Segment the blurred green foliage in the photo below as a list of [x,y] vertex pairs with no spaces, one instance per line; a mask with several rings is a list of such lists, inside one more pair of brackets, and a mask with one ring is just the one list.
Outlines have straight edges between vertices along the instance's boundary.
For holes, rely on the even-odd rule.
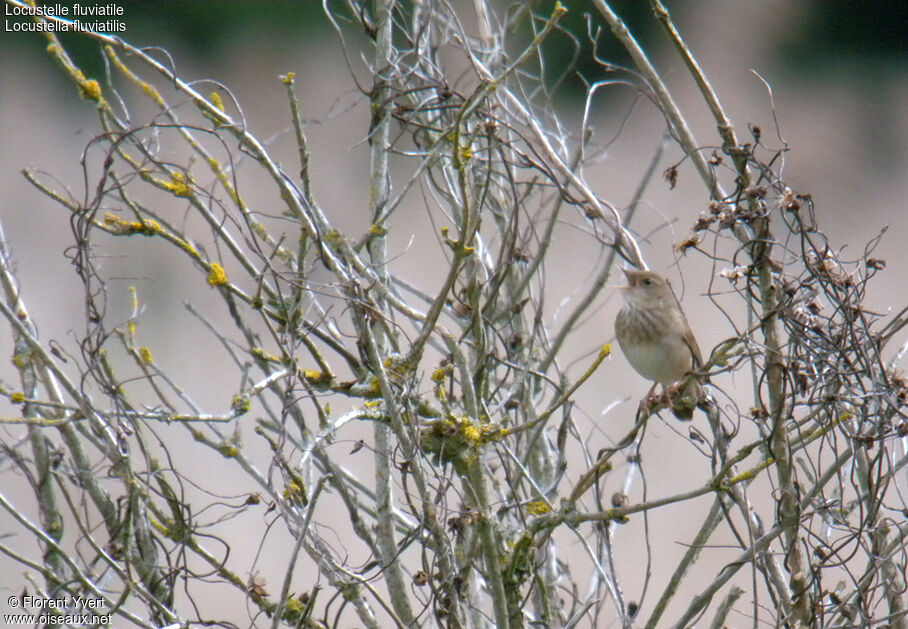
[[[334,36],[320,0],[80,0],[81,6],[116,4],[124,8],[122,19],[128,29],[121,36],[135,46],[156,46],[190,55],[198,65],[214,67],[238,46],[266,44],[275,47],[296,46]],[[804,3],[797,25],[779,25],[791,35],[778,50],[775,61],[779,70],[794,77],[808,76],[844,80],[850,72],[857,77],[869,66],[903,65],[908,55],[908,2],[855,2],[851,0],[825,0]],[[543,45],[546,67],[534,69],[542,72],[549,86],[558,83],[560,97],[577,98],[585,94],[585,79],[589,84],[608,77],[609,72],[594,56],[594,38],[599,59],[615,65],[630,67],[630,59],[603,23],[591,0],[562,0],[569,12],[560,20],[559,28]],[[632,33],[651,55],[669,42],[652,16],[651,4],[646,0],[610,0],[610,5],[625,21]],[[95,43],[71,33],[60,33],[60,38],[71,55],[89,77],[103,77],[102,60]],[[512,16],[531,10],[536,17],[537,31],[551,14],[556,0],[489,0],[499,16]],[[0,38],[0,54],[19,47],[38,57],[46,42],[41,35],[18,33]],[[699,0],[663,0],[679,24],[686,15],[709,8],[710,3]],[[510,33],[510,54],[515,55],[532,40],[534,34],[524,18],[517,32]],[[403,19],[411,14],[413,0],[401,0]],[[471,2],[453,3],[466,15],[473,15]],[[329,5],[345,12],[345,1],[329,0]],[[373,2],[365,0],[366,12],[371,12]],[[59,5],[73,5],[74,1],[60,1]],[[348,25],[357,29],[354,19]]]
[[[325,35],[330,35],[330,26],[324,14],[320,0],[265,0],[261,1],[239,0],[78,0],[81,6],[101,6],[116,4],[124,9],[123,15],[117,18],[96,18],[100,20],[117,19],[125,24],[126,32],[114,33],[136,47],[151,46],[179,49],[191,55],[201,65],[214,67],[226,51],[235,49],[238,44],[248,45],[257,39],[290,46],[308,39],[316,40]],[[58,33],[61,43],[88,77],[103,77],[103,65],[97,44],[75,33]],[[47,42],[40,33],[17,33],[0,38],[0,53],[12,47],[27,49],[29,53],[40,54]],[[75,1],[39,1],[42,6],[62,5],[71,7]]]
[[908,57],[908,2],[894,1],[857,2],[853,0],[824,0],[811,3],[796,33],[781,52],[780,58],[783,64],[798,67],[801,71],[811,72],[817,69],[841,72],[841,68],[837,68],[845,57],[851,58],[852,65],[903,65]]

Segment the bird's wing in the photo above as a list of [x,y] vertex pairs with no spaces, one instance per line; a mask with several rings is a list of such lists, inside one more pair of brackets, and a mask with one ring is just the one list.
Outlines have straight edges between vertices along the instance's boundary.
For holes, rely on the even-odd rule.
[[684,328],[683,340],[691,352],[693,360],[693,368],[698,369],[704,365],[701,351],[681,305],[670,283],[669,284],[670,292],[677,306],[678,312],[680,313]]
[[693,365],[694,369],[698,369],[704,365],[704,363],[701,352],[695,337],[684,316],[684,321],[686,329],[683,336],[685,344],[687,345],[691,352],[693,359]]

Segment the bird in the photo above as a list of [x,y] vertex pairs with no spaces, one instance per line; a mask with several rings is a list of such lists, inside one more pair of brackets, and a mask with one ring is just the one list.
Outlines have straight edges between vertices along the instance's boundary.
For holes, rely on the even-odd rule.
[[676,417],[683,420],[691,420],[694,408],[701,402],[702,390],[696,379],[691,380],[678,390],[684,377],[704,364],[699,346],[680,305],[668,281],[657,273],[646,270],[623,270],[629,284],[619,287],[625,302],[615,321],[615,330],[618,343],[631,366],[643,377],[655,383],[642,403],[644,411],[653,403],[656,384],[662,384],[664,401],[670,404]]

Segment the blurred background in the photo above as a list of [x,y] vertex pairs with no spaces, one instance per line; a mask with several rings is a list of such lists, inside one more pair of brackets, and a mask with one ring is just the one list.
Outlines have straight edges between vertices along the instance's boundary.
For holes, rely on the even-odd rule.
[[[760,126],[764,143],[772,147],[789,146],[783,173],[796,192],[813,194],[822,223],[835,245],[855,248],[855,254],[886,225],[890,227],[876,255],[888,261],[887,274],[900,279],[908,268],[900,249],[905,232],[908,191],[908,7],[901,3],[802,2],[668,1],[672,15],[718,93],[744,142],[749,138],[748,125]],[[298,90],[312,145],[313,180],[319,198],[337,220],[363,221],[369,186],[362,170],[368,156],[363,140],[368,129],[364,96],[352,81],[337,36],[316,2],[147,2],[136,0],[123,3],[124,39],[137,46],[159,46],[167,50],[178,73],[190,80],[213,80],[228,86],[240,103],[250,129],[290,161],[288,106],[278,75],[296,72]],[[39,301],[55,294],[55,313],[61,316],[67,302],[46,279],[67,275],[67,264],[61,253],[71,240],[66,217],[19,174],[25,166],[52,173],[78,197],[82,194],[79,155],[98,130],[92,103],[73,98],[73,86],[44,51],[43,36],[6,30],[0,40],[4,62],[0,67],[2,220],[24,285]],[[591,180],[599,183],[596,192],[620,208],[627,203],[662,131],[657,113],[628,86],[599,90],[592,106],[595,136],[608,150]],[[594,61],[586,32],[601,28],[599,19],[584,2],[570,6],[561,26],[573,32],[579,51],[565,33],[555,33],[547,43],[550,80],[563,80],[557,114],[575,127],[583,109],[584,86],[606,76]],[[643,197],[657,231],[645,253],[652,267],[665,272],[674,259],[668,244],[681,240],[707,202],[689,164],[683,163],[675,190],[656,181]],[[714,141],[714,124],[700,103],[696,89],[644,2],[612,3],[651,54],[703,145]],[[104,68],[97,46],[70,33],[60,38],[86,75],[103,80]],[[630,62],[605,28],[599,40],[598,57],[627,66]],[[470,4],[463,2],[462,19],[468,28],[472,18]],[[678,161],[678,153],[668,152],[658,170]],[[775,111],[766,87],[751,71],[757,72],[771,85]],[[539,2],[536,12],[548,16],[552,3]],[[560,76],[576,54],[576,71]],[[891,296],[888,289],[876,304],[883,309]],[[54,334],[66,333],[63,316]]]
[[[760,126],[764,144],[788,148],[783,174],[795,192],[813,196],[821,227],[844,258],[860,259],[867,243],[888,228],[872,256],[887,261],[882,280],[871,284],[868,305],[883,314],[908,302],[908,206],[908,2],[698,0],[666,2],[680,30],[711,81],[744,142],[750,125]],[[248,126],[289,170],[295,172],[295,147],[281,75],[293,71],[309,136],[315,197],[340,228],[358,233],[369,226],[368,100],[353,81],[338,38],[317,2],[170,2],[123,0],[125,31],[118,35],[135,46],[159,46],[166,49],[178,74],[187,80],[216,81],[229,87],[243,111]],[[81,287],[65,254],[74,239],[65,210],[34,189],[19,172],[27,167],[49,174],[78,200],[86,196],[80,157],[99,131],[93,103],[79,99],[72,84],[45,52],[41,35],[6,31],[0,39],[0,219],[25,301],[43,338],[69,345],[85,329]],[[225,412],[239,383],[221,379],[224,356],[182,304],[192,301],[214,325],[230,326],[228,315],[211,303],[212,289],[177,256],[162,256],[158,245],[135,237],[98,243],[110,279],[110,311],[124,320],[130,315],[128,286],[136,286],[144,307],[140,329],[157,360],[209,412]],[[644,254],[651,267],[670,276],[705,351],[733,333],[721,312],[701,296],[718,270],[696,252],[680,258],[673,248],[708,205],[707,195],[688,161],[681,164],[675,189],[658,176],[645,193],[633,227],[646,237]],[[585,171],[597,194],[620,208],[629,202],[665,128],[659,113],[632,88],[617,86],[600,91],[591,108],[595,137],[607,150],[594,171]],[[604,447],[627,432],[637,401],[648,389],[616,351],[593,384],[581,392],[582,430]],[[604,78],[585,34],[600,23],[588,3],[570,2],[563,27],[576,33],[577,52],[569,36],[559,33],[546,43],[552,82],[577,53],[576,71],[564,76],[557,109],[567,126],[577,127],[584,108],[584,83]],[[701,145],[716,142],[715,127],[691,79],[652,17],[647,2],[612,2],[644,45],[687,116]],[[589,231],[576,221],[557,235],[564,252],[548,267],[552,321],[596,274],[604,253]],[[660,460],[668,471],[703,465],[702,458],[686,444],[686,428],[667,425],[651,429],[646,442],[651,498],[691,488],[684,473],[660,473]],[[413,283],[432,286],[432,276],[419,257],[436,245],[423,211],[414,205],[397,214],[391,254],[396,270]],[[563,363],[585,368],[601,344],[613,340],[612,322],[620,304],[610,289],[573,343],[565,348]],[[103,81],[104,67],[96,45],[65,34],[61,39],[87,76]],[[238,563],[259,571],[273,553],[277,567],[285,554],[278,543],[257,557],[258,547],[234,548]],[[14,388],[18,377],[9,362],[13,342],[5,330],[0,339],[0,380]],[[630,64],[605,27],[597,53],[602,60]],[[631,549],[621,558],[630,591],[643,578],[639,555]],[[240,180],[245,194],[263,209],[276,200],[252,178]],[[21,569],[0,562],[0,592],[22,589]],[[659,558],[670,562],[685,550],[673,540],[659,540]],[[341,438],[343,448],[372,431],[353,425]],[[673,146],[663,155],[658,173],[681,159]],[[459,2],[467,31],[475,21],[470,2]],[[690,539],[693,530],[679,522],[677,539]],[[17,409],[0,401],[0,415],[15,415]],[[539,15],[549,15],[553,3],[536,3]],[[215,461],[193,460],[202,474]],[[21,431],[10,430],[3,439],[15,439]],[[671,508],[658,516],[672,518]]]

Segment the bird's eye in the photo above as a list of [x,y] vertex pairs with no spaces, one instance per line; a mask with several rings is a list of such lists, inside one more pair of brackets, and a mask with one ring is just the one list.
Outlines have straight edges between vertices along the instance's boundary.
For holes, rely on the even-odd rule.
[[642,281],[642,282],[644,286],[652,286],[653,284],[653,280],[649,278],[647,278]]

